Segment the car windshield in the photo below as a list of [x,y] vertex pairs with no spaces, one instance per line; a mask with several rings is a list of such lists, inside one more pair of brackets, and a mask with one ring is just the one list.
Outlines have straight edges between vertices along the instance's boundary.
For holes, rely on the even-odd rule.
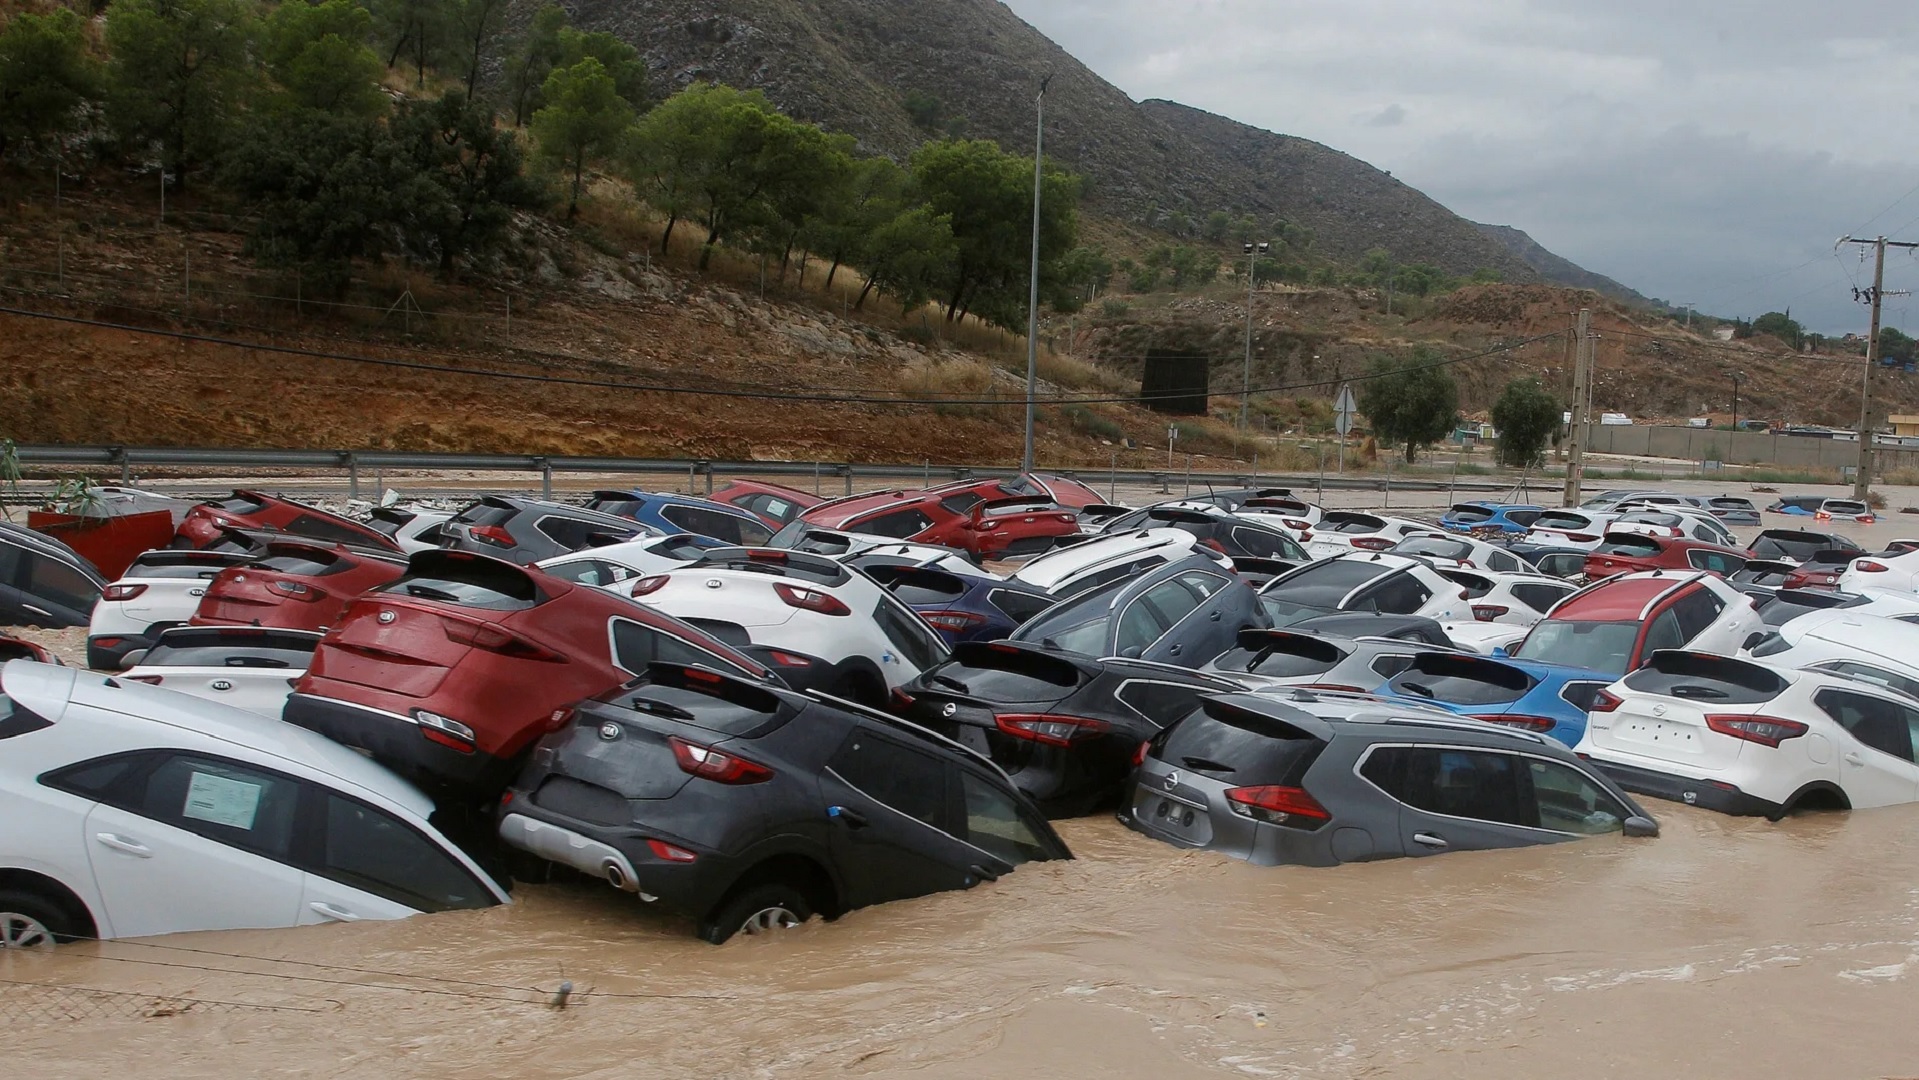
[[1336,607],[1326,607],[1292,602],[1291,600],[1269,595],[1263,595],[1258,598],[1272,625],[1282,628],[1294,625],[1305,620],[1338,612]]
[[1624,674],[1629,667],[1640,627],[1638,622],[1612,622],[1545,620],[1535,625],[1514,655],[1518,658],[1590,669],[1617,675]]
[[1583,515],[1567,511],[1546,511],[1536,518],[1533,525],[1534,529],[1560,529],[1577,530],[1589,528],[1592,524],[1591,520]]

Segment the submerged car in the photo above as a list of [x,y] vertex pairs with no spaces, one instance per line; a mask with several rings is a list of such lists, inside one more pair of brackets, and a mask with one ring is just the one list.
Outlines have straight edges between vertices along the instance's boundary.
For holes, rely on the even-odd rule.
[[600,879],[651,904],[695,918],[701,938],[718,945],[738,933],[759,934],[799,925],[816,913],[830,919],[859,907],[993,882],[1026,862],[1072,858],[1069,849],[1023,794],[984,757],[911,724],[835,699],[722,675],[701,667],[655,664],[636,682],[581,703],[565,724],[546,737],[502,803],[498,835],[509,845]]
[[480,908],[507,902],[507,891],[431,824],[432,802],[396,776],[344,746],[268,718],[162,689],[67,668],[14,660],[0,668],[0,821],[0,946],[51,946],[54,941],[401,918],[415,913]]
[[895,709],[910,720],[987,755],[1052,818],[1082,814],[1117,799],[1139,742],[1191,712],[1201,695],[1239,689],[1241,684],[1222,676],[1115,657],[1096,658],[1027,643],[1006,641],[958,646],[951,658],[920,676],[896,697]]
[[1201,546],[1197,537],[1181,529],[1161,528],[1098,536],[1035,558],[1011,574],[1010,578],[1041,588],[1061,600],[1119,581],[1136,578],[1139,574],[1199,554],[1212,558],[1222,571],[1231,565],[1225,556]]
[[1616,575],[1660,569],[1675,570],[1703,570],[1728,579],[1744,567],[1747,557],[1745,552],[1713,543],[1681,538],[1659,537],[1634,532],[1608,531],[1603,542],[1586,555],[1583,572],[1590,581]]
[[458,513],[442,526],[446,548],[502,559],[524,566],[587,548],[606,546],[661,535],[661,531],[621,517],[563,503],[514,497],[486,496]]
[[1239,633],[1236,645],[1200,670],[1258,690],[1293,688],[1367,694],[1413,665],[1414,659],[1425,652],[1455,652],[1452,648],[1413,638],[1385,636],[1342,636],[1326,632],[1302,632],[1298,627],[1284,630],[1249,630]]
[[1270,582],[1261,590],[1260,601],[1273,626],[1287,626],[1311,617],[1342,611],[1373,611],[1405,615],[1419,615],[1439,620],[1470,617],[1471,590],[1451,580],[1421,557],[1381,553],[1351,553],[1305,565]]
[[1514,658],[1592,670],[1616,677],[1639,666],[1657,650],[1687,648],[1731,655],[1763,634],[1766,628],[1751,599],[1716,576],[1707,573],[1654,571],[1610,577],[1558,603],[1545,619],[1533,626],[1512,653]]
[[1616,676],[1587,669],[1503,658],[1431,652],[1416,656],[1409,665],[1376,690],[1384,696],[1441,709],[1462,716],[1539,733],[1570,747],[1577,743],[1586,730],[1586,711],[1598,695]]
[[1059,603],[1016,630],[1007,640],[1031,642],[1088,656],[1142,659],[1198,668],[1232,645],[1239,630],[1266,625],[1257,593],[1241,578],[1221,568],[1208,556],[1198,555],[1145,572],[1127,581],[1117,581]]
[[863,571],[909,606],[951,646],[968,641],[991,641],[1003,638],[1053,605],[1056,600],[1042,589],[1020,582],[978,573],[930,566],[881,564],[862,566]]
[[1600,834],[1657,835],[1657,825],[1624,791],[1557,743],[1532,734],[1373,698],[1298,690],[1267,694],[1228,694],[1205,699],[1194,713],[1141,746],[1135,779],[1118,818],[1135,831],[1178,847],[1216,851],[1260,865],[1291,864],[1317,866],[1464,850],[1556,843]]
[[1509,504],[1487,501],[1469,501],[1453,505],[1441,518],[1441,525],[1449,531],[1465,532],[1474,531],[1489,531],[1513,535],[1524,535],[1546,508],[1532,504]]
[[783,527],[805,510],[824,501],[820,496],[772,482],[743,479],[731,479],[724,482],[712,492],[712,499],[753,513],[774,530]]

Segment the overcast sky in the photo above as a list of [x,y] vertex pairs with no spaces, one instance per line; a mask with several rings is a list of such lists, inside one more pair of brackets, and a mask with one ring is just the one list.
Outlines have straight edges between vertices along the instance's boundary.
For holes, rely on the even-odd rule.
[[[1134,98],[1169,98],[1264,128],[1317,140],[1387,170],[1469,219],[1518,226],[1556,253],[1653,296],[1718,314],[1750,316],[1787,307],[1812,330],[1863,332],[1867,316],[1850,287],[1870,284],[1872,268],[1849,249],[1835,259],[1832,241],[1851,231],[1919,241],[1919,5],[1905,0],[1443,0],[1008,0],[1014,11]],[[1889,253],[1886,288],[1919,288],[1919,259]],[[1919,302],[1889,298],[1886,321],[1919,333]]]

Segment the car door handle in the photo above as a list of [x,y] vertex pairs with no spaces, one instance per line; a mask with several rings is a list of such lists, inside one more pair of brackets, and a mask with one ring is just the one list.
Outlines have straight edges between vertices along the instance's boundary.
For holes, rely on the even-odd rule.
[[133,840],[121,837],[111,833],[98,833],[95,840],[102,845],[111,849],[140,858],[151,858],[153,853],[150,848]]
[[1864,765],[1864,761],[1861,755],[1855,752],[1848,752],[1845,756],[1846,763],[1856,767],[1860,767]]
[[999,879],[999,875],[978,864],[973,864],[968,867],[969,872],[982,880],[989,882],[995,882]]
[[1413,840],[1417,843],[1436,850],[1443,850],[1449,846],[1447,841],[1434,834],[1421,832],[1413,834]]
[[1209,621],[1217,622],[1221,620],[1222,616],[1222,612],[1218,611],[1214,611],[1209,617]]
[[855,830],[866,828],[869,824],[868,819],[862,814],[845,806],[830,806],[828,810],[828,816]]
[[35,605],[22,603],[22,607],[28,612],[45,617],[52,618],[52,613]]
[[1178,655],[1183,651],[1183,644],[1173,644],[1169,650],[1169,655]]
[[343,922],[353,922],[360,921],[362,917],[350,911],[335,906],[325,902],[314,902],[309,904],[309,909],[326,918]]

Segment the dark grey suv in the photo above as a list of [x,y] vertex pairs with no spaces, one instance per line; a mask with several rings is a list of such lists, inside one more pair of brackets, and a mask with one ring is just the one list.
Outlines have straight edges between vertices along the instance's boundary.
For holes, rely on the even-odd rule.
[[578,506],[516,497],[486,496],[461,511],[441,527],[442,545],[450,549],[491,556],[524,566],[579,550],[663,535],[660,531],[628,519]]
[[1016,629],[1007,640],[1030,642],[1087,656],[1140,659],[1197,669],[1233,645],[1239,630],[1268,625],[1257,594],[1240,576],[1227,571],[1208,555],[1192,555],[1062,601]]
[[1598,834],[1657,835],[1657,825],[1625,792],[1558,743],[1524,732],[1381,701],[1368,696],[1294,691],[1285,693],[1224,695],[1205,700],[1198,710],[1147,743],[1119,819],[1131,828],[1179,847],[1213,849],[1258,864],[1332,865],[1346,862],[1557,842]]
[[578,705],[571,723],[543,739],[502,804],[499,834],[508,845],[593,876],[660,906],[698,919],[700,936],[717,945],[742,930],[750,933],[796,925],[816,913],[831,918],[858,907],[989,882],[1027,862],[1073,857],[1033,804],[986,758],[918,726],[837,699],[741,680],[702,668],[655,663],[642,680]]

